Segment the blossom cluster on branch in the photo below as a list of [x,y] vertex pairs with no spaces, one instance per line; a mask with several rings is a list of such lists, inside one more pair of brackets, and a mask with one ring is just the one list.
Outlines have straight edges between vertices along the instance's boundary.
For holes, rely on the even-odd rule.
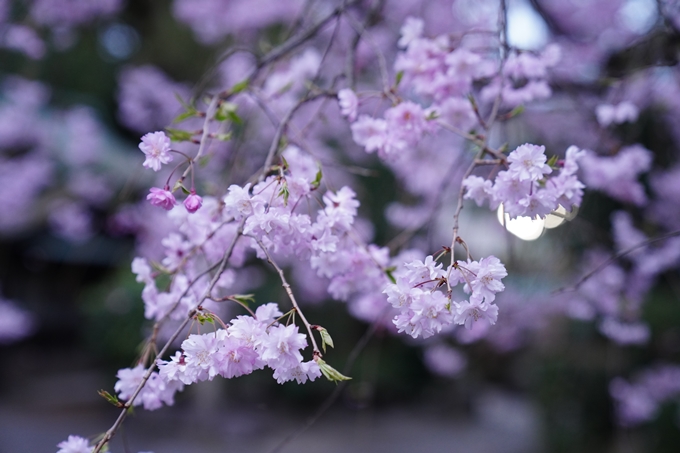
[[[620,366],[608,376],[618,425],[631,426],[652,420],[678,392],[672,352],[654,348],[663,329],[650,322],[646,309],[671,283],[680,264],[680,170],[679,163],[680,79],[673,54],[680,29],[680,10],[669,1],[652,2],[645,12],[637,1],[609,0],[511,2],[504,0],[269,1],[185,0],[147,7],[156,15],[163,7],[171,25],[193,36],[192,48],[211,53],[210,70],[184,82],[197,69],[177,70],[164,53],[153,64],[127,58],[158,53],[126,19],[137,6],[117,0],[90,2],[72,0],[0,1],[0,51],[26,64],[26,69],[4,77],[0,89],[0,182],[5,192],[0,234],[12,241],[34,230],[83,249],[98,238],[135,240],[133,269],[150,329],[138,360],[118,372],[113,394],[102,395],[122,412],[114,425],[94,442],[74,435],[58,445],[60,453],[100,452],[106,449],[133,405],[153,410],[172,403],[183,387],[220,376],[229,379],[267,368],[278,383],[312,381],[322,376],[335,383],[350,379],[326,363],[337,360],[331,346],[344,338],[307,318],[307,307],[331,299],[345,302],[351,315],[423,349],[423,363],[437,375],[455,378],[475,359],[467,345],[484,340],[500,354],[527,346],[561,318],[592,324],[598,338],[626,350],[647,347],[658,364],[644,363],[646,372]],[[45,57],[76,52],[95,28],[98,51],[111,67],[118,115],[99,115],[84,105],[64,106],[71,86],[56,88],[25,78]],[[3,299],[0,312],[0,342],[16,341],[36,330],[39,324]],[[519,246],[508,237],[517,223],[538,228],[538,234],[565,224],[563,236],[544,233],[546,247]],[[256,300],[252,294],[265,282],[281,286],[281,300]],[[534,272],[546,287],[529,294],[523,282]],[[517,33],[522,17],[534,20],[533,33]],[[135,147],[115,137],[120,132],[140,138]]]

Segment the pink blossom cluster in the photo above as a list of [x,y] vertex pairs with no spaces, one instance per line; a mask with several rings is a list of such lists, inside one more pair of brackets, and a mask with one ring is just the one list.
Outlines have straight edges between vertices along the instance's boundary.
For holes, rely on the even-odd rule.
[[512,151],[507,157],[508,169],[498,173],[493,181],[472,175],[462,181],[466,191],[465,199],[474,199],[479,206],[488,199],[491,209],[495,209],[502,204],[505,212],[512,218],[521,216],[536,217],[544,217],[560,205],[569,210],[581,203],[584,185],[577,179],[578,162],[586,152],[573,146],[567,149],[565,159],[558,175],[553,175],[553,169],[546,162],[545,147],[531,144],[524,144]]
[[596,109],[596,115],[598,123],[603,127],[607,127],[612,124],[619,124],[627,122],[634,122],[637,120],[639,113],[638,108],[631,101],[624,101],[616,105],[604,104],[598,105]]
[[[94,450],[94,445],[91,445],[89,440],[79,436],[73,435],[69,435],[67,440],[61,442],[56,446],[60,449],[56,453],[92,453]],[[151,452],[138,452],[141,453],[153,453]]]
[[293,324],[285,325],[277,323],[282,314],[274,302],[259,306],[254,316],[239,316],[232,320],[226,328],[199,335],[193,334],[183,341],[181,348],[169,361],[159,360],[159,374],[167,384],[186,385],[205,380],[212,380],[217,374],[227,379],[249,374],[266,366],[274,370],[273,377],[281,384],[295,379],[298,383],[304,383],[308,380],[314,380],[322,374],[316,361],[304,361],[300,350],[307,346],[306,336],[298,332],[298,327]]
[[[583,283],[575,294],[571,295],[565,305],[567,315],[575,319],[588,320],[598,320],[598,328],[601,334],[618,344],[623,346],[644,344],[649,341],[651,333],[649,326],[641,319],[641,307],[645,294],[649,287],[649,279],[643,275],[638,276],[634,271],[628,273],[620,266],[616,264],[610,264]],[[587,269],[592,269],[607,258],[603,254],[593,253],[586,260],[582,268]]]
[[[401,153],[405,153],[409,148],[414,146],[426,133],[433,132],[436,126],[431,113],[426,111],[419,105],[410,101],[405,101],[386,110],[383,118],[373,118],[367,115],[361,115],[351,126],[354,141],[365,148],[368,153],[377,152],[381,158],[397,157]],[[355,117],[353,113],[348,117]]]
[[633,382],[628,382],[622,378],[618,377],[611,381],[609,388],[609,392],[616,404],[616,416],[620,425],[626,427],[634,426],[651,420],[658,414],[661,404],[676,399],[680,393],[680,367],[676,365],[661,364],[649,368],[638,374]]
[[117,143],[106,138],[109,132],[91,107],[75,105],[68,109],[56,109],[49,105],[50,91],[44,83],[15,76],[5,76],[0,84],[0,184],[4,189],[3,215],[0,215],[0,232],[4,235],[24,234],[39,227],[44,222],[55,236],[73,242],[83,242],[99,231],[96,217],[110,202],[129,175],[125,154]]
[[647,172],[651,167],[653,156],[651,152],[640,145],[634,145],[621,148],[615,155],[608,157],[601,157],[589,152],[584,155],[581,162],[585,183],[592,189],[599,190],[620,201],[642,206],[646,204],[648,199],[643,186],[638,180],[640,174]]
[[561,57],[560,47],[556,44],[550,44],[539,54],[527,52],[514,52],[510,54],[502,69],[501,75],[497,76],[486,86],[481,90],[481,99],[491,103],[499,96],[505,106],[513,107],[534,101],[547,99],[553,94],[548,81],[548,70],[557,65]]
[[[215,198],[206,197],[204,208],[193,214],[179,210],[170,211],[170,215],[177,232],[172,232],[162,240],[164,258],[153,269],[146,258],[138,257],[132,261],[132,270],[137,276],[137,280],[145,285],[141,295],[145,305],[145,318],[158,321],[166,317],[177,320],[182,319],[196,306],[209,285],[209,275],[204,274],[205,260],[211,263],[219,262],[224,252],[235,238],[237,225],[226,220],[223,208]],[[229,263],[235,267],[240,267],[244,263],[246,246],[244,243],[237,243]],[[232,287],[234,276],[232,272],[226,271],[217,282],[217,291],[228,291]],[[159,289],[156,283],[156,278],[163,274],[169,274],[173,276],[169,286],[163,290]]]
[[134,131],[144,133],[165,127],[172,122],[173,118],[181,112],[182,107],[177,98],[188,99],[190,95],[190,90],[186,85],[173,80],[159,68],[151,65],[144,65],[137,67],[125,67],[118,76],[118,91],[117,95],[118,109],[118,119],[120,123]]
[[247,3],[232,2],[228,0],[174,0],[172,10],[177,20],[188,25],[192,30],[199,41],[205,44],[211,44],[215,43],[232,33],[242,33],[254,29],[263,29],[270,25],[282,22],[288,22],[298,17],[301,7],[304,3],[300,0],[293,0],[289,2],[272,2],[265,0],[257,0]]
[[[167,381],[161,378],[158,372],[153,371],[133,403],[133,407],[142,405],[146,410],[155,410],[161,408],[164,404],[170,406],[174,404],[174,396],[177,391],[182,391],[184,387],[183,383],[176,381]],[[146,368],[141,364],[133,368],[128,368],[120,369],[117,374],[118,381],[114,384],[114,388],[122,401],[129,400],[141,383],[146,372]]]
[[[492,325],[496,322],[498,315],[498,307],[493,303],[496,294],[504,289],[501,279],[507,276],[505,268],[498,258],[490,256],[477,261],[456,262],[455,266],[444,270],[441,263],[436,263],[431,254],[423,261],[417,260],[406,263],[395,274],[395,283],[388,284],[384,289],[388,302],[400,312],[392,319],[399,332],[405,332],[415,338],[421,337],[427,338],[438,333],[454,324],[463,325],[468,329],[472,329],[473,324],[481,320]],[[445,287],[454,287],[460,283],[464,284],[463,291],[470,295],[469,300],[457,301],[453,300],[450,291],[446,294],[438,289]]]
[[[166,164],[172,161],[171,148],[171,140],[165,133],[161,131],[147,133],[141,138],[141,142],[138,146],[145,156],[145,160],[142,165],[155,171],[159,171],[162,164]],[[166,210],[172,210],[174,206],[178,204],[168,184],[162,188],[152,187],[146,199],[154,206],[160,207]],[[195,213],[203,205],[203,198],[197,194],[193,186],[183,204],[186,210],[190,213]]]

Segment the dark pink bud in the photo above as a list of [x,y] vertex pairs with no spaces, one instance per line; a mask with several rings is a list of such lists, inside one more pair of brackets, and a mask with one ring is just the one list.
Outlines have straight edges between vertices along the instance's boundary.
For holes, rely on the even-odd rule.
[[190,195],[185,199],[184,204],[185,207],[189,213],[193,213],[197,211],[202,205],[202,198],[196,194],[195,190],[192,189]]

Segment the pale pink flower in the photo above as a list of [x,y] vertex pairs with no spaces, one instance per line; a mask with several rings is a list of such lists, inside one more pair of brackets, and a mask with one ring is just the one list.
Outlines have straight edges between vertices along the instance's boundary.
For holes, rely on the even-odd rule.
[[400,31],[401,36],[398,42],[398,46],[401,48],[406,48],[414,40],[421,37],[423,33],[424,27],[424,22],[421,18],[407,17]]
[[354,141],[358,144],[365,147],[366,152],[372,152],[383,148],[387,140],[387,122],[383,119],[376,119],[366,115],[361,115],[358,120],[351,125],[352,135]]
[[57,453],[91,453],[92,449],[89,445],[88,440],[79,436],[69,435],[67,440],[61,442],[56,446],[60,448]]
[[161,167],[161,164],[165,164],[173,160],[170,153],[171,147],[171,142],[164,132],[159,131],[157,132],[148,133],[143,136],[139,145],[139,149],[145,154],[146,158],[143,164],[144,167],[150,168],[155,171],[159,171]]
[[480,320],[485,320],[492,325],[496,322],[498,315],[498,308],[496,305],[486,302],[482,302],[482,297],[473,297],[468,301],[464,301],[458,304],[454,321],[457,324],[464,325],[466,329],[471,329],[474,323]]
[[509,174],[521,181],[528,180],[537,181],[543,178],[543,175],[551,173],[552,170],[546,163],[545,147],[531,144],[525,144],[518,147],[510,153],[507,159],[509,163]]

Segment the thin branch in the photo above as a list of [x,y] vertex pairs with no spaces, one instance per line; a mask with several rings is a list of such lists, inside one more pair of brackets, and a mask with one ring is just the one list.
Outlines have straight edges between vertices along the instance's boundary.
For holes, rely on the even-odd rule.
[[290,285],[287,281],[283,271],[276,263],[271,256],[265,245],[257,237],[246,235],[256,241],[261,249],[265,254],[269,263],[275,268],[282,282],[282,285],[290,299],[294,308],[299,315],[307,330],[312,344],[314,355],[320,357],[322,355],[312,332],[311,324],[307,320],[300,308],[291,289]]
[[308,102],[315,100],[320,97],[330,96],[334,94],[326,92],[320,92],[322,93],[317,93],[306,96],[298,101],[294,106],[289,109],[279,123],[275,132],[274,138],[273,138],[261,172],[258,177],[258,182],[262,182],[271,166],[281,139],[287,126],[298,109]]
[[[358,3],[361,0],[347,0],[337,7],[325,17],[308,29],[291,38],[265,55],[258,63],[254,69],[245,77],[244,82],[250,83],[255,79],[262,69],[293,51],[312,38],[326,25],[337,17],[345,13],[346,10]],[[230,90],[226,90],[217,95],[223,100],[228,99],[233,94]]]
[[680,236],[680,229],[654,238],[643,241],[620,252],[614,255],[593,269],[582,277],[571,287],[563,287],[552,292],[552,294],[561,294],[567,292],[572,292],[578,290],[579,287],[589,279],[612,263],[636,250],[646,247],[654,243],[673,237]]
[[[204,294],[194,308],[190,311],[188,315],[167,341],[162,348],[144,374],[141,381],[131,396],[124,405],[122,410],[117,419],[109,430],[105,434],[95,447],[92,453],[99,453],[104,446],[111,440],[124,421],[128,413],[128,409],[133,406],[135,400],[143,388],[157,366],[156,361],[163,356],[193,318],[197,312],[197,308],[209,297],[212,290],[226,267],[227,263],[231,256],[235,247],[237,240],[242,236],[245,217],[239,225],[238,231],[227,250],[225,252],[219,266],[218,270],[211,280],[209,285]],[[155,331],[157,326],[154,326]]]

